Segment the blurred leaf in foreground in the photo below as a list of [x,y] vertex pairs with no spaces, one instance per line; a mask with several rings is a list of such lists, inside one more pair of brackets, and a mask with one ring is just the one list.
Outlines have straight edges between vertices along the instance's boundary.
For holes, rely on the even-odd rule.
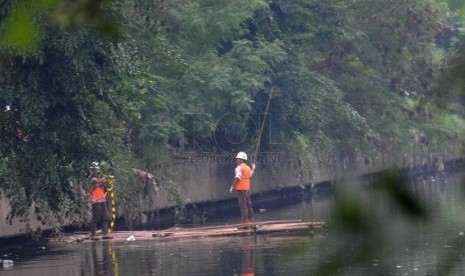
[[2,11],[5,15],[0,26],[0,48],[18,54],[32,54],[38,50],[41,42],[45,36],[45,27],[54,24],[66,29],[70,29],[76,27],[92,27],[105,37],[112,38],[119,34],[119,28],[117,23],[105,9],[111,5],[112,0],[99,0],[95,1],[87,0],[70,1],[62,0],[26,0],[16,3],[9,3],[5,5]]

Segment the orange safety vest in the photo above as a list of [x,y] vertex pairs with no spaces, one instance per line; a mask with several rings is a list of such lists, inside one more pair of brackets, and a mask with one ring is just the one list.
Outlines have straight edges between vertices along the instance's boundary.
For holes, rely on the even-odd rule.
[[102,178],[94,178],[93,177],[92,182],[95,182],[95,186],[91,192],[90,191],[89,198],[91,203],[104,202],[106,201],[103,186],[104,179]]
[[242,171],[242,175],[240,180],[237,184],[236,182],[235,189],[238,190],[245,191],[249,191],[250,189],[250,175],[251,169],[247,164],[243,163],[242,162],[239,166],[241,167]]

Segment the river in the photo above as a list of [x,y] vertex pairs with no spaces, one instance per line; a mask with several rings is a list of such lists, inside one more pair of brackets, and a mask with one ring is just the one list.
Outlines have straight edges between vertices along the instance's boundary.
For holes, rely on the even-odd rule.
[[[301,201],[288,202],[279,206],[257,206],[256,220],[299,219],[306,221],[328,221],[328,230],[300,234],[256,235],[236,237],[208,238],[161,241],[132,241],[118,242],[110,241],[75,244],[34,244],[0,250],[2,259],[12,259],[15,265],[9,267],[0,267],[0,275],[30,276],[79,275],[291,275],[465,275],[465,244],[464,193],[462,175],[455,173],[442,177],[427,175],[415,179],[409,188],[428,207],[428,216],[420,219],[410,216],[376,189],[372,189],[365,183],[343,183],[352,197],[345,201],[362,207],[363,220],[358,222],[361,226],[351,227],[349,232],[333,218],[335,207],[339,205],[334,196],[321,195],[311,199],[304,197]],[[238,218],[224,218],[224,220],[209,222],[213,224],[231,223]]]

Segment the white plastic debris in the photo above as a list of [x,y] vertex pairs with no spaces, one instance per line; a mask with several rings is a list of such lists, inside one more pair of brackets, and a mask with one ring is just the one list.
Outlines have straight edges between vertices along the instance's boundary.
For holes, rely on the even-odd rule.
[[125,240],[130,241],[135,241],[136,240],[134,236],[132,235],[130,236]]
[[3,267],[10,267],[14,265],[14,264],[13,260],[3,260]]

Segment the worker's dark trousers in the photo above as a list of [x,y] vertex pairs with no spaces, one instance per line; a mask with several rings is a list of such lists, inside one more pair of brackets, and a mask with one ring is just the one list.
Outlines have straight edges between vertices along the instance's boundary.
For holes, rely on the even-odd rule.
[[110,217],[108,211],[106,202],[99,202],[97,203],[93,203],[92,206],[92,216],[91,231],[91,235],[96,235],[96,232],[97,226],[100,222],[100,224],[103,236],[108,234],[109,219]]
[[250,196],[250,192],[245,190],[237,190],[237,193],[238,199],[241,215],[242,222],[247,222],[252,220],[253,218],[253,211]]

